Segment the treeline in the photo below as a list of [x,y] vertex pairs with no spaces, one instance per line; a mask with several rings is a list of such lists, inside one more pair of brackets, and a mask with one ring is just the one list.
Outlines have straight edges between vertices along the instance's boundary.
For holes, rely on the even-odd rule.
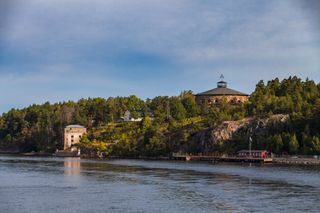
[[292,154],[320,154],[320,85],[311,80],[302,81],[300,78],[294,76],[283,80],[280,82],[277,78],[270,81],[266,84],[262,81],[257,84],[255,90],[250,97],[250,101],[247,106],[249,115],[260,117],[269,117],[274,114],[288,114],[289,118],[285,122],[269,123],[267,130],[264,134],[257,135],[255,139],[255,145],[257,149],[261,148],[269,150],[277,154],[281,154],[285,153]]
[[[135,96],[124,97],[96,98],[82,99],[76,102],[72,101],[52,104],[32,105],[23,109],[12,109],[0,117],[0,149],[24,152],[33,151],[39,151],[52,152],[63,147],[63,128],[70,124],[78,124],[86,126],[90,132],[84,139],[83,144],[87,146],[94,144],[100,151],[104,151],[109,154],[125,156],[148,155],[152,156],[165,155],[173,151],[182,150],[193,152],[201,151],[202,142],[210,136],[199,136],[199,132],[212,129],[225,120],[236,120],[253,115],[257,119],[270,117],[275,114],[289,114],[289,119],[285,122],[270,124],[265,132],[253,135],[254,143],[254,148],[265,148],[279,154],[284,152],[291,153],[312,154],[319,153],[320,123],[320,85],[310,80],[303,81],[297,77],[290,77],[281,81],[275,79],[265,83],[260,80],[247,103],[239,105],[231,105],[224,100],[218,105],[210,105],[206,102],[198,106],[191,91],[184,91],[177,97],[159,96],[152,99],[142,100]],[[138,110],[144,118],[142,122],[136,123],[121,122],[121,117],[123,117],[126,110],[131,110],[133,117]],[[235,147],[232,152],[241,147],[232,145],[230,141],[225,143],[215,151],[223,151],[223,146]],[[247,136],[238,140],[239,145],[246,144]]]
[[0,117],[0,148],[8,150],[17,150],[25,152],[30,151],[53,151],[63,147],[63,129],[66,125],[73,124],[78,124],[86,126],[90,130],[93,128],[109,123],[119,122],[124,115],[126,110],[137,111],[143,111],[142,116],[152,116],[155,120],[155,125],[174,120],[178,121],[199,115],[199,110],[191,91],[187,91],[176,97],[159,96],[152,99],[142,100],[135,96],[123,97],[111,97],[107,99],[101,98],[96,98],[82,99],[77,102],[71,101],[53,104],[47,103],[40,105],[32,105],[23,109],[12,109]]
[[250,102],[248,105],[248,111],[249,115],[264,116],[268,114],[291,114],[298,115],[306,117],[311,116],[317,108],[319,104],[319,98],[320,84],[316,84],[314,81],[310,80],[303,81],[296,76],[285,79],[280,82],[278,78],[270,81],[266,84],[262,81],[257,84],[255,91],[251,94],[250,98]]

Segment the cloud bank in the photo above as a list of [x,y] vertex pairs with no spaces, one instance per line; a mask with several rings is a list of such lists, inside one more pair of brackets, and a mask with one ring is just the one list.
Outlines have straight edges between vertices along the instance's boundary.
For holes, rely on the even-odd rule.
[[111,96],[135,94],[143,98],[159,95],[174,95],[185,89],[190,89],[197,92],[215,87],[215,83],[220,75],[224,74],[231,87],[250,93],[258,80],[297,75],[303,78],[309,77],[319,82],[320,54],[320,37],[319,16],[315,9],[319,7],[318,1],[287,0],[283,1],[272,0],[268,1],[238,0],[240,1],[184,0],[171,1],[167,0],[38,0],[5,0],[0,3],[0,93],[0,111],[5,111],[12,107],[22,107],[34,103],[41,103],[48,101],[76,100],[82,97]]

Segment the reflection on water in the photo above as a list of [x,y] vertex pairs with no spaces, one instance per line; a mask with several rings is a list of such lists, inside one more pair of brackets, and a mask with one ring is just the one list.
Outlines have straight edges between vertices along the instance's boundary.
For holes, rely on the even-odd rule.
[[77,158],[43,158],[0,156],[0,212],[102,212],[317,212],[320,208],[320,169],[313,167],[289,167],[269,166],[220,164],[216,165],[204,163],[170,162],[127,160],[112,160],[108,161],[88,160]]
[[64,158],[64,174],[67,175],[80,175],[81,166],[81,162],[79,157],[68,157]]

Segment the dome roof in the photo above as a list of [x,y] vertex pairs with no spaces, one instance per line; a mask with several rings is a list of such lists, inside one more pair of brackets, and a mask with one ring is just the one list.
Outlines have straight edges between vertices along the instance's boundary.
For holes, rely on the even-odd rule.
[[66,126],[66,128],[86,128],[84,126],[78,125],[70,125]]
[[212,89],[195,95],[198,96],[218,96],[227,95],[244,96],[248,96],[250,95],[241,92],[224,87],[220,87],[213,89]]
[[220,76],[220,80],[221,81],[217,82],[217,88],[212,89],[195,95],[198,96],[223,96],[227,95],[232,96],[248,96],[250,95],[231,89],[227,88],[227,82],[223,80],[224,78],[224,76],[222,75]]

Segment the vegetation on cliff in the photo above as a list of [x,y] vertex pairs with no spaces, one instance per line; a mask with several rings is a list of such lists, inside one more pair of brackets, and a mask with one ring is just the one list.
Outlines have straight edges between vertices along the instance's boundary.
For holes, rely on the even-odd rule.
[[[260,80],[247,103],[239,105],[231,105],[224,101],[218,105],[209,106],[206,102],[198,106],[191,91],[184,91],[178,96],[171,97],[165,96],[159,96],[152,99],[142,100],[135,96],[126,97],[82,99],[77,102],[72,101],[52,104],[32,105],[23,109],[12,109],[0,117],[0,150],[27,152],[32,151],[39,151],[52,152],[63,147],[63,128],[69,124],[79,124],[88,127],[88,134],[82,140],[82,146],[84,150],[96,150],[106,155],[133,157],[140,156],[165,156],[173,152],[181,151],[194,153],[203,152],[214,152],[233,153],[240,149],[247,148],[249,134],[253,139],[253,148],[262,149],[267,149],[275,153],[306,154],[313,154],[320,153],[320,85],[310,80],[303,81],[297,77],[290,77],[281,81],[275,79],[265,83]],[[225,121],[233,121],[237,122],[245,118],[251,121],[237,126],[228,139],[216,137],[214,131],[225,128]],[[122,122],[121,118],[127,110],[131,110],[133,117],[143,116],[143,120],[139,122]],[[286,119],[276,119],[278,114],[285,115]]]

